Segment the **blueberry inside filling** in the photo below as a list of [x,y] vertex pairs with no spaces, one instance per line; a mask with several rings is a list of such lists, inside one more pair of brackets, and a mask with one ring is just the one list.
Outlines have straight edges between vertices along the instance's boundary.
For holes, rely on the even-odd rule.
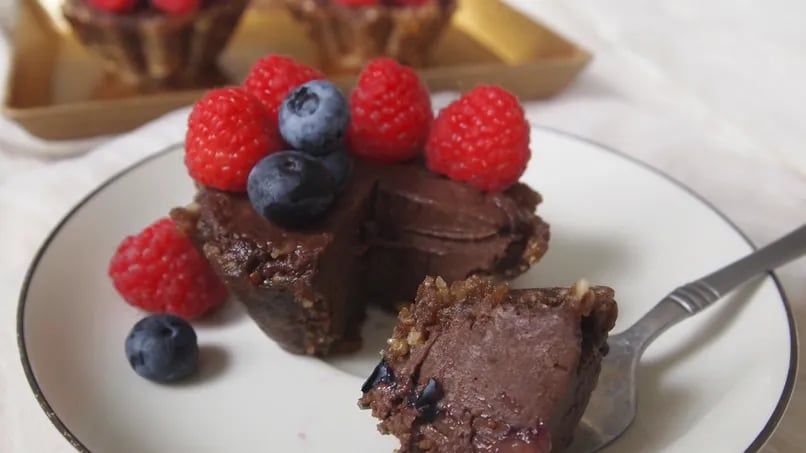
[[361,388],[362,392],[366,393],[381,384],[392,385],[395,383],[395,377],[393,372],[385,361],[381,360],[370,375]]

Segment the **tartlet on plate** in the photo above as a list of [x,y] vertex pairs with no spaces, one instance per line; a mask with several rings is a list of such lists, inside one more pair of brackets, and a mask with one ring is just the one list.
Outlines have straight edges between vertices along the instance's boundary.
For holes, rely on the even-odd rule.
[[314,225],[304,228],[288,228],[272,223],[255,210],[246,195],[201,187],[191,207],[174,209],[172,215],[181,231],[191,239],[210,262],[228,289],[240,300],[263,331],[285,349],[295,353],[321,355],[356,349],[360,344],[360,329],[368,300],[395,311],[395,304],[411,299],[425,275],[440,275],[452,281],[478,274],[509,278],[522,274],[547,252],[550,226],[534,213],[542,197],[526,185],[518,183],[504,192],[487,193],[428,171],[422,163],[376,164],[357,158],[352,180],[330,213]]
[[[320,356],[355,350],[360,346],[360,332],[368,302],[395,311],[397,303],[411,299],[424,277],[435,274],[453,282],[476,274],[507,279],[520,275],[541,259],[548,249],[550,226],[535,213],[543,197],[520,180],[531,156],[528,124],[518,98],[500,87],[479,86],[434,116],[428,90],[413,69],[384,56],[367,64],[349,97],[314,71],[285,57],[271,55],[257,63],[244,87],[215,90],[196,103],[190,116],[186,144],[186,165],[199,190],[189,206],[174,209],[171,215],[181,232],[192,241],[262,330],[288,352]],[[284,144],[271,139],[281,134]]]

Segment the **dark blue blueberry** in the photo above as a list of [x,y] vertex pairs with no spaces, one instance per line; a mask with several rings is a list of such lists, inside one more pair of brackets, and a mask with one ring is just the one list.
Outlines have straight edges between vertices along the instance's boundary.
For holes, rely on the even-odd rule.
[[393,372],[385,361],[382,359],[365,382],[361,387],[362,393],[366,393],[381,384],[391,385],[395,383],[395,377]]
[[174,315],[162,314],[154,314],[142,319],[135,324],[126,339],[125,344],[125,352],[131,366],[137,374],[147,379],[162,382],[167,382],[179,380],[189,376],[197,370],[199,353],[196,333],[188,322]]
[[333,176],[319,159],[298,151],[284,151],[269,155],[257,163],[250,172],[247,184],[248,197],[256,211],[276,224],[288,227],[301,226],[313,222],[327,212],[333,202],[337,191]]
[[335,151],[321,157],[323,163],[333,176],[335,181],[336,186],[339,191],[343,190],[349,181],[353,170],[353,157],[346,152],[342,151]]
[[436,379],[431,378],[427,381],[426,385],[418,396],[414,404],[415,408],[419,413],[419,418],[424,421],[430,423],[435,419],[438,413],[438,402],[443,396],[441,387]]
[[349,106],[347,100],[337,87],[327,80],[314,80],[299,86],[288,95],[280,106],[279,115],[279,130],[286,142],[294,149],[317,155],[323,155],[339,147],[346,132],[350,119]]

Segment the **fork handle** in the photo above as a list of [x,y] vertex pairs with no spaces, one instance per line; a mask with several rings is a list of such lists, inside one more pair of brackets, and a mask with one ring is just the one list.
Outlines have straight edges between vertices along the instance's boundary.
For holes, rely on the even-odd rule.
[[806,254],[806,224],[788,234],[747,256],[721,269],[714,272],[699,281],[716,291],[720,297],[735,289],[743,283],[756,275],[776,268]]
[[731,291],[758,275],[776,268],[806,254],[806,225],[802,225],[788,234],[760,249],[700,279],[677,288],[669,294],[623,334],[643,350],[659,335],[673,325],[703,310]]

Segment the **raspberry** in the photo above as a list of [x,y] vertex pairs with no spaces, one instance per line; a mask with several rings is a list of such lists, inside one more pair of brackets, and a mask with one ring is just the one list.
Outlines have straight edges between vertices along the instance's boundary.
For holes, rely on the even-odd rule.
[[101,10],[113,13],[124,13],[132,11],[137,4],[137,0],[90,0],[90,4],[94,7]]
[[152,0],[152,4],[158,9],[168,14],[179,15],[191,13],[199,9],[200,5],[200,0]]
[[242,88],[230,87],[210,91],[195,104],[189,118],[186,139],[185,163],[192,178],[200,184],[226,191],[245,191],[249,172],[258,161],[267,155],[283,148],[283,144],[275,125],[269,119],[260,101]]
[[394,162],[412,158],[421,152],[426,141],[433,118],[430,97],[427,89],[413,69],[402,65],[386,57],[373,60],[365,67],[359,77],[357,85],[350,98],[351,120],[348,136],[348,145],[353,154],[382,162]]
[[319,71],[287,57],[278,55],[269,55],[258,60],[252,67],[243,84],[244,88],[258,98],[263,104],[272,122],[276,125],[278,121],[278,110],[285,97],[294,89],[304,83],[312,80],[325,79],[324,75]]
[[426,148],[426,159],[428,168],[437,173],[443,174],[454,180],[465,181],[483,191],[496,191],[503,190],[515,183],[523,173],[531,156],[529,147],[530,129],[519,101],[514,95],[499,87],[481,86],[474,89],[442,110],[434,122]]
[[173,221],[168,218],[161,218],[136,235],[126,237],[120,244],[110,261],[108,272],[117,291],[130,304],[150,312],[173,314],[188,319],[197,318],[223,302],[227,295],[227,290],[215,274],[208,263],[193,246],[190,240],[178,231]]

